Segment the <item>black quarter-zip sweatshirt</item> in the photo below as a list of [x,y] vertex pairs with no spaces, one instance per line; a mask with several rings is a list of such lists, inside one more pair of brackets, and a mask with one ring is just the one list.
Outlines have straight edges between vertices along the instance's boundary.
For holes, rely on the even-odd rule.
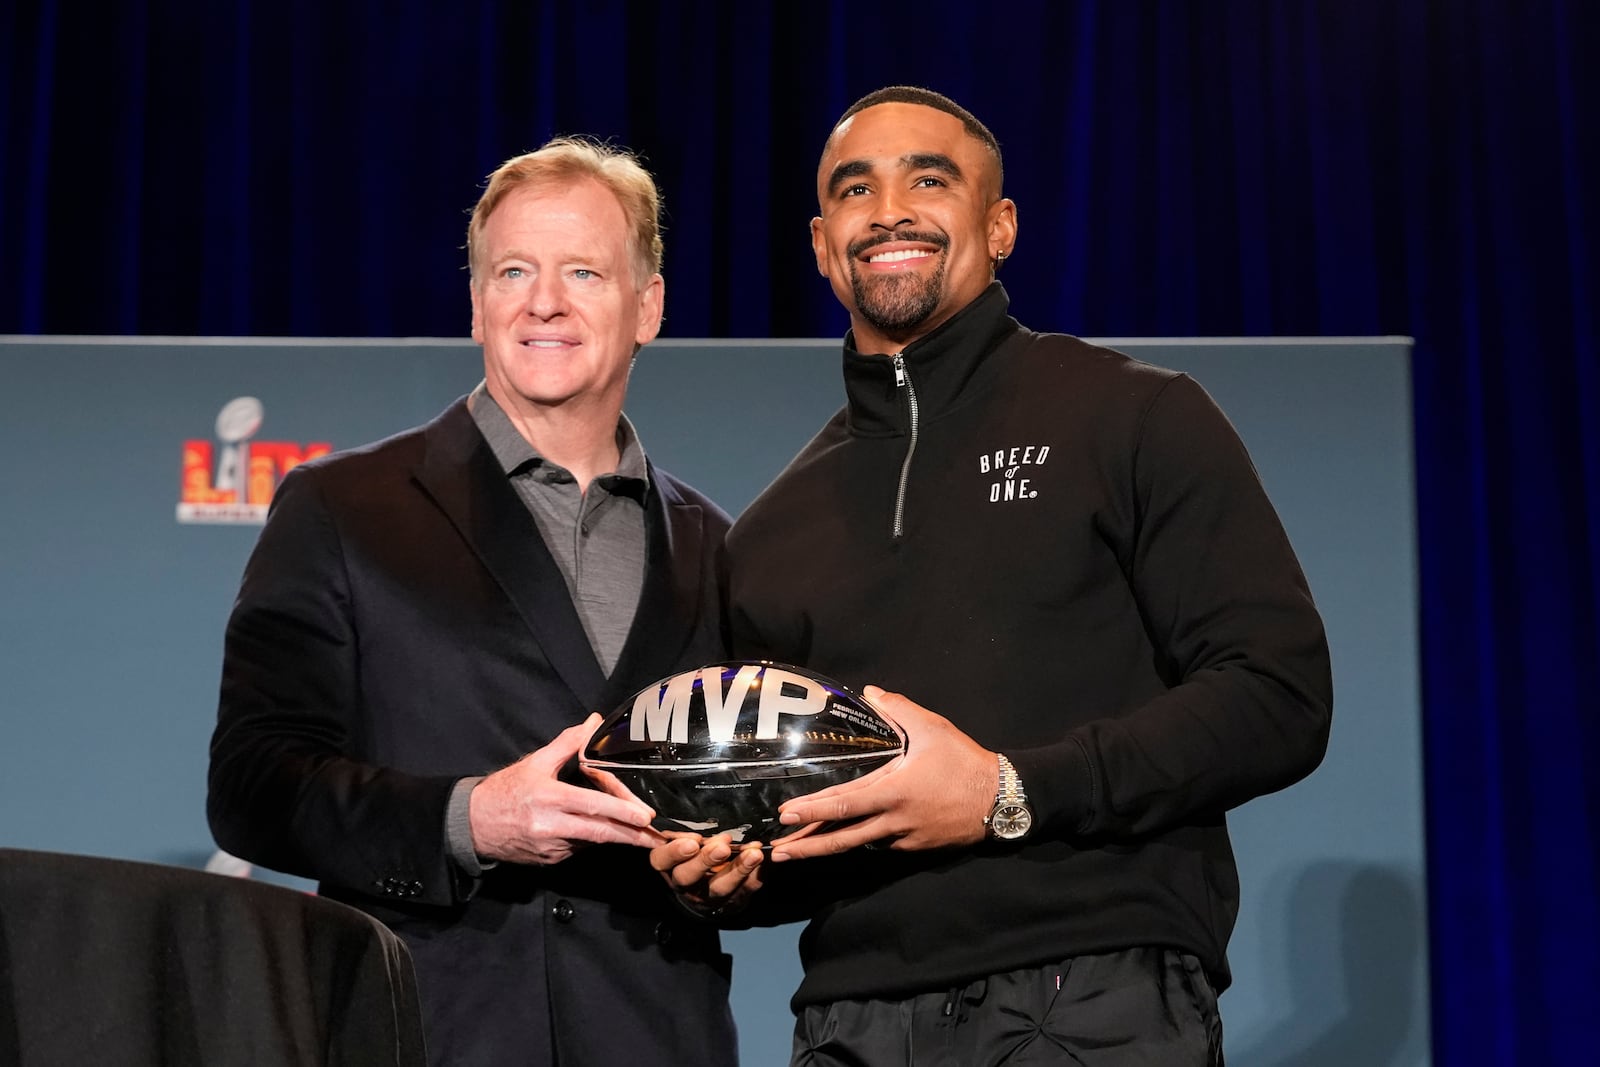
[[1009,317],[1006,292],[996,283],[949,322],[897,354],[843,352],[847,403],[740,517],[730,535],[730,621],[735,654],[804,665],[857,688],[873,683],[909,696],[1015,762],[1037,818],[1025,843],[920,852],[876,850],[773,869],[764,921],[810,917],[800,948],[805,971],[794,1005],[946,989],[988,974],[1133,946],[1165,945],[1198,955],[1219,991],[1229,983],[1225,948],[1238,912],[1239,886],[1224,813],[1309,774],[1326,750],[1332,698],[1327,642],[1306,581],[1242,443],[1222,412],[1191,378],[1067,336],[1031,332]]

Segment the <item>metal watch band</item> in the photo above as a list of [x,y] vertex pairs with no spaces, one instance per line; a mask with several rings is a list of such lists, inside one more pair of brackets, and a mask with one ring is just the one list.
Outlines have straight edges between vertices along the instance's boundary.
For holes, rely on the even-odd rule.
[[1020,776],[1011,762],[1005,755],[997,753],[999,778],[995,802],[984,823],[991,839],[1014,844],[1026,838],[1033,826],[1033,813],[1024,791]]
[[1011,762],[1005,754],[997,754],[999,766],[999,784],[995,802],[997,806],[1006,802],[1021,802],[1026,803],[1027,799],[1020,776]]

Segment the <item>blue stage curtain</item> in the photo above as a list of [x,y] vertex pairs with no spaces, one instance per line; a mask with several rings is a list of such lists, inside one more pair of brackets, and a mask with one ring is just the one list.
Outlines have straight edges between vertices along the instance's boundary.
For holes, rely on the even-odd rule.
[[1582,57],[1600,43],[1600,7],[1585,0],[1383,0],[921,4],[460,0],[456,3],[130,0],[106,7],[28,0],[0,7],[0,332],[240,335],[464,335],[469,324],[462,233],[482,177],[502,159],[567,131],[608,136],[642,151],[665,187],[669,336],[836,336],[845,320],[815,272],[807,236],[818,151],[834,117],[858,94],[894,81],[925,84],[955,96],[991,124],[1007,152],[1007,191],[1020,205],[1021,239],[1003,278],[1027,324],[1089,335],[1413,335],[1436,1061],[1442,1065],[1588,1062],[1591,1006],[1600,1001],[1596,664],[1600,662],[1600,402],[1595,309],[1600,225],[1600,74]]

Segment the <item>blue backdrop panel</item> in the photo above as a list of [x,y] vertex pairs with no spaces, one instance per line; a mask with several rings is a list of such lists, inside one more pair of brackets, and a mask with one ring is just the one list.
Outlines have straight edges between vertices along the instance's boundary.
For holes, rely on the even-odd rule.
[[[205,752],[214,711],[222,628],[257,526],[177,522],[186,441],[221,451],[214,422],[227,402],[255,396],[264,413],[253,444],[354,446],[425,420],[477,382],[482,365],[476,348],[460,341],[264,341],[0,338],[0,715],[0,844],[188,864],[202,864],[213,849],[203,818]],[[1294,540],[1329,627],[1338,697],[1329,759],[1311,779],[1232,816],[1243,881],[1243,915],[1231,948],[1236,984],[1223,998],[1230,1059],[1253,1066],[1429,1063],[1415,548],[1407,343],[1379,341],[1115,341],[1142,358],[1193,372],[1233,417]],[[662,341],[643,352],[628,407],[652,456],[736,512],[748,502],[842,400],[835,342]],[[788,995],[798,978],[793,928],[730,935],[736,958],[735,1005],[746,1063],[767,1065],[788,1055]]]

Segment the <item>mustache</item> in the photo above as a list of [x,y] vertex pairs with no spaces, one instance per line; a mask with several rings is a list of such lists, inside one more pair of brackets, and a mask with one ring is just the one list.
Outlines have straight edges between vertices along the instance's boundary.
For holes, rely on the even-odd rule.
[[847,247],[847,253],[852,259],[857,258],[870,249],[886,243],[897,242],[913,242],[933,245],[942,251],[947,250],[950,242],[947,235],[934,231],[899,230],[892,232],[882,232],[850,243]]

